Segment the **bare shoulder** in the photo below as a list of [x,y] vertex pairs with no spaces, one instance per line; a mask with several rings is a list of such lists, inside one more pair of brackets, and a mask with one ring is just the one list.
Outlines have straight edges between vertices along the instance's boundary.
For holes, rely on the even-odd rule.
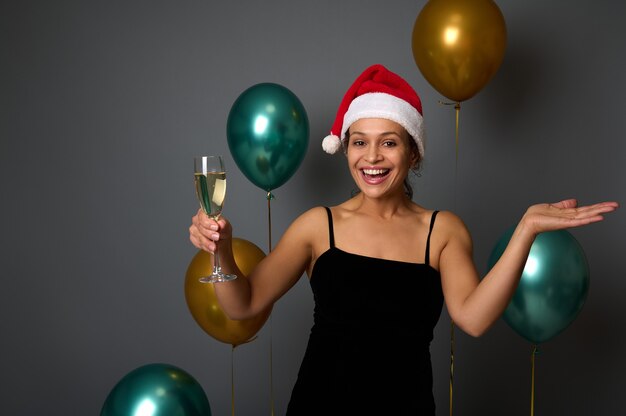
[[301,266],[310,274],[313,265],[320,253],[327,249],[328,243],[328,217],[325,208],[320,206],[308,210],[298,216],[290,225],[281,238],[277,246],[275,251],[280,252],[284,260],[291,262],[295,260],[301,262]]
[[450,211],[442,211],[437,214],[434,230],[434,236],[437,235],[440,245],[442,249],[451,243],[459,243],[466,246],[471,247],[472,243],[471,236],[467,227],[463,220],[456,214]]
[[462,219],[456,214],[450,211],[443,210],[438,212],[436,222],[438,226],[447,229],[449,228],[453,230],[460,228],[467,228],[466,227]]
[[327,215],[324,207],[319,206],[310,209],[299,215],[291,224],[285,233],[285,237],[292,239],[294,238],[312,245],[314,240],[318,235],[321,227],[327,227]]
[[283,260],[303,259],[306,258],[306,262],[310,262],[315,248],[318,244],[320,230],[322,226],[327,227],[326,213],[324,207],[316,207],[306,211],[298,216],[289,226],[283,234],[272,253],[274,257],[279,257]]
[[327,215],[326,210],[323,206],[319,206],[310,209],[304,212],[297,217],[292,223],[290,227],[300,228],[307,229],[314,229],[322,224],[327,222]]

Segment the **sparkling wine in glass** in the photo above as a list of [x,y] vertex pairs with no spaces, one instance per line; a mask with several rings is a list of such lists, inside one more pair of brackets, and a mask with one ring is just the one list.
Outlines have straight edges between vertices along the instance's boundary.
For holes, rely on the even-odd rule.
[[[212,219],[217,220],[221,214],[226,192],[226,175],[223,160],[221,156],[203,156],[194,158],[194,176],[196,192],[197,197],[204,212]],[[218,253],[216,248],[213,259],[213,270],[211,275],[202,277],[199,280],[204,283],[211,283],[229,281],[238,278],[233,274],[224,274],[221,269]]]

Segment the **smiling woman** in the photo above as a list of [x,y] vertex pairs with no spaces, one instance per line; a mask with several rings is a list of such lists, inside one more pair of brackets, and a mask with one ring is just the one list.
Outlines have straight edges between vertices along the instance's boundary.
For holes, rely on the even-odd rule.
[[[381,65],[372,65],[358,77],[344,96],[329,135],[321,142],[325,152],[335,153],[343,147],[351,174],[361,192],[334,207],[315,207],[300,215],[289,227],[273,251],[257,264],[247,278],[215,284],[215,293],[225,313],[232,319],[248,319],[263,312],[294,286],[304,272],[308,274],[315,301],[314,321],[305,353],[287,411],[288,416],[331,414],[435,414],[430,356],[430,343],[444,303],[456,326],[473,336],[481,335],[500,317],[514,293],[534,239],[541,232],[583,225],[602,220],[604,214],[615,210],[618,204],[610,202],[581,207],[573,200],[531,206],[518,223],[503,254],[481,281],[473,261],[471,236],[462,220],[452,212],[432,210],[415,203],[405,186],[409,172],[418,166],[424,155],[424,131],[421,102],[418,95],[405,80]],[[189,238],[196,247],[219,254],[223,270],[229,273],[241,274],[234,260],[232,245],[232,224],[224,217],[214,222],[200,210],[192,219]],[[363,342],[365,333],[377,335],[382,327],[388,337],[375,336]]]
[[[366,118],[355,121],[347,133],[347,150],[348,162],[354,180],[362,191],[369,185],[385,185],[386,189],[397,183],[404,184],[410,189],[408,182],[408,170],[415,166],[420,158],[419,151],[415,145],[411,146],[412,139],[401,125],[391,120],[375,118]],[[367,189],[383,189],[378,186],[374,188]]]

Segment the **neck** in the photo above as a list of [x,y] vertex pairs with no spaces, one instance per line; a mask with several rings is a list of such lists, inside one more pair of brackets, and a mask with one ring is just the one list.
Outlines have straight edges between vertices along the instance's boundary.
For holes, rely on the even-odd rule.
[[369,215],[381,218],[387,219],[403,213],[410,209],[412,202],[407,195],[403,193],[386,198],[369,198],[362,192],[353,198],[354,206],[354,210]]

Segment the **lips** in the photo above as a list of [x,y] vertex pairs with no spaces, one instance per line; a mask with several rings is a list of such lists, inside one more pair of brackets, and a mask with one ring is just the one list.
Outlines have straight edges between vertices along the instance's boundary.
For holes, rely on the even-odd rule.
[[370,184],[377,184],[385,180],[388,175],[390,171],[389,169],[377,168],[362,168],[361,171],[363,177],[366,182]]

